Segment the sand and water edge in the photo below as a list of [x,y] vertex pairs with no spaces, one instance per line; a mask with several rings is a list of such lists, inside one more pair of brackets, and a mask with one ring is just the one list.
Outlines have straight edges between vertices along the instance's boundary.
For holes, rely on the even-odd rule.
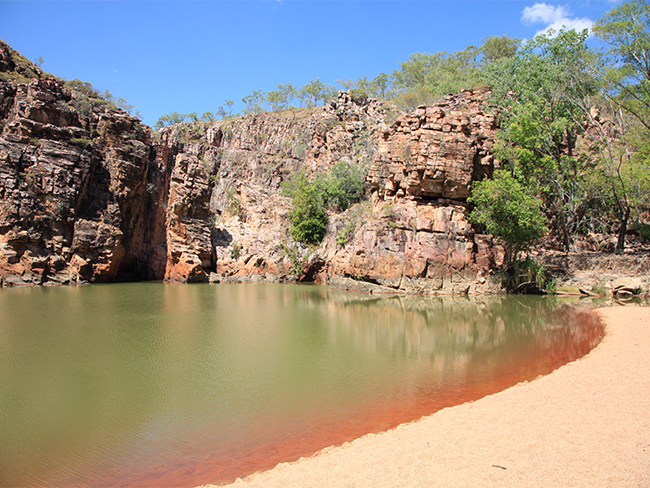
[[650,487],[650,307],[630,306],[615,306],[595,310],[605,323],[605,337],[598,346],[582,358],[559,368],[550,374],[475,401],[444,409],[431,415],[380,434],[369,434],[341,446],[324,449],[313,456],[289,463],[282,463],[270,470],[241,478],[229,486],[258,487],[496,487],[588,487]]

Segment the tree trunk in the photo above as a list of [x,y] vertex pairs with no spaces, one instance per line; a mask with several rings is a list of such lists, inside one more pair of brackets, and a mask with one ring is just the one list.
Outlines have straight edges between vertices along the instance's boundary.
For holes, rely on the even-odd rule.
[[630,213],[630,209],[628,206],[623,213],[621,217],[621,225],[619,229],[618,238],[615,253],[618,254],[623,254],[625,246],[625,241],[628,221]]
[[567,228],[566,221],[564,213],[561,210],[559,213],[560,227],[562,235],[563,243],[565,248],[565,252],[568,253],[570,252],[570,244],[571,246],[570,237]]

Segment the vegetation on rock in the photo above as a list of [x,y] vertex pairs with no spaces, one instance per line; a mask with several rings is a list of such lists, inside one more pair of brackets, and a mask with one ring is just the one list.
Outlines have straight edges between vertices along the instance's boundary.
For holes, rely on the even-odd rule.
[[327,208],[338,211],[344,211],[363,197],[363,193],[365,173],[362,167],[343,161],[337,162],[329,173],[317,173],[311,182],[305,172],[298,172],[283,184],[283,193],[291,197],[293,207],[289,215],[292,226],[290,232],[292,237],[299,242],[310,245],[319,244],[325,235],[328,221]]
[[494,172],[494,178],[481,181],[474,184],[472,195],[467,201],[476,205],[469,217],[471,222],[485,226],[488,233],[493,235],[503,242],[505,250],[505,263],[508,264],[517,259],[521,252],[525,252],[538,243],[546,232],[545,218],[540,209],[541,202],[530,195],[526,188],[507,171],[499,170]]
[[[594,235],[618,233],[616,252],[623,252],[630,229],[647,239],[650,234],[650,7],[642,0],[632,0],[613,9],[596,24],[593,32],[610,47],[602,52],[589,48],[587,32],[564,31],[547,33],[525,42],[505,36],[484,38],[483,43],[454,53],[414,53],[392,73],[338,82],[347,90],[331,100],[336,90],[316,79],[299,88],[287,82],[268,92],[257,90],[243,98],[245,117],[234,118],[232,99],[212,112],[172,113],[159,117],[157,139],[151,146],[148,128],[121,110],[134,110],[126,101],[78,80],[55,80],[4,44],[0,46],[0,83],[5,91],[6,122],[2,126],[0,173],[6,200],[14,199],[1,223],[14,234],[3,235],[1,263],[26,282],[112,279],[139,266],[137,276],[206,281],[210,270],[228,276],[250,272],[285,274],[290,260],[293,274],[325,266],[328,271],[393,289],[444,290],[446,279],[454,291],[469,289],[466,282],[497,263],[490,234],[505,246],[505,281],[510,289],[547,289],[546,272],[524,254],[538,244],[568,252],[588,237],[604,250],[613,240]],[[382,217],[364,217],[350,207],[372,193],[374,207],[385,206]],[[55,181],[45,163],[55,165],[61,176]],[[58,227],[27,231],[52,220]],[[304,253],[323,243],[307,264]],[[51,233],[53,239],[44,244],[37,240]],[[292,203],[277,194],[281,187]],[[146,226],[156,217],[155,229]]]

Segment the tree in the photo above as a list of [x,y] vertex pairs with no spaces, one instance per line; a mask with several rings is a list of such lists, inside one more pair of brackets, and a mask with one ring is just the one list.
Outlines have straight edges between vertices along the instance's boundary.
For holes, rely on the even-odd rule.
[[388,90],[389,84],[388,75],[382,72],[375,77],[372,82],[374,89],[374,96],[381,98],[385,98]]
[[481,64],[485,66],[498,61],[514,57],[518,51],[521,40],[517,38],[512,38],[504,35],[499,37],[495,36],[490,36],[483,39],[483,43],[479,50],[481,54]]
[[650,121],[648,114],[650,106],[650,5],[644,0],[634,0],[618,6],[603,16],[594,26],[594,34],[610,46],[607,53],[609,69],[607,73],[609,88],[608,93],[611,100],[635,117],[646,129],[650,130]]
[[471,223],[485,225],[487,232],[503,242],[505,250],[505,262],[510,263],[515,260],[520,252],[528,251],[530,247],[539,242],[546,232],[545,219],[540,207],[541,202],[530,195],[530,190],[524,186],[506,170],[496,170],[492,179],[487,179],[474,183],[468,202],[475,206],[469,217]]
[[252,94],[249,95],[242,98],[242,100],[246,106],[244,109],[244,114],[249,114],[260,113],[264,111],[263,107],[264,101],[264,95],[261,90],[254,90]]
[[184,114],[175,111],[168,114],[165,114],[160,117],[154,126],[158,129],[169,126],[181,123],[187,118],[187,114]]
[[320,79],[311,80],[311,81],[300,89],[298,93],[299,98],[305,106],[310,107],[316,106],[320,103],[323,103],[331,99],[335,96],[335,91],[334,87],[325,84],[320,81]]
[[[589,117],[591,131],[586,134],[590,144],[589,148],[598,163],[597,183],[608,189],[609,198],[620,223],[616,252],[623,253],[628,223],[631,215],[650,206],[650,160],[646,148],[650,130],[650,7],[645,1],[636,0],[619,5],[597,21],[593,30],[597,37],[609,45],[609,49],[604,53],[599,71],[604,97],[590,103],[584,108]],[[598,111],[592,110],[592,105],[598,106]]]
[[293,207],[289,214],[289,219],[292,225],[290,231],[291,236],[297,241],[308,245],[319,244],[325,236],[328,219],[328,215],[324,208],[323,203],[322,194],[314,184],[310,183],[306,174],[302,172],[295,174],[291,181],[283,185],[283,193],[291,197],[293,203]]
[[489,64],[487,71],[487,80],[495,96],[496,104],[500,107],[502,129],[497,135],[496,153],[518,179],[541,195],[547,211],[554,220],[566,251],[571,247],[570,235],[579,229],[588,201],[584,186],[585,161],[576,156],[575,147],[578,136],[584,132],[586,116],[583,107],[576,103],[597,92],[597,84],[592,70],[593,57],[585,42],[588,36],[587,30],[580,33],[571,30],[541,35],[527,42],[517,56]]
[[200,120],[206,122],[211,123],[215,121],[216,117],[214,113],[210,111],[206,111],[201,115]]
[[481,79],[477,60],[480,53],[476,47],[470,46],[464,50],[449,54],[444,51],[431,54],[427,53],[413,53],[406,62],[401,63],[401,68],[392,73],[393,86],[403,93],[417,90],[426,89],[433,97],[456,92],[462,89],[472,88],[478,84]]
[[358,164],[352,164],[346,161],[339,161],[332,168],[324,178],[322,174],[315,175],[314,184],[315,187],[321,195],[324,207],[335,209],[339,211],[344,211],[363,198],[365,176],[363,167]]
[[265,99],[271,110],[276,111],[286,109],[292,106],[292,100],[297,96],[297,92],[293,84],[290,83],[286,84],[278,84],[278,90],[269,91],[266,95]]
[[232,108],[234,104],[233,100],[231,99],[226,99],[224,103],[224,104],[226,108],[222,105],[217,108],[216,115],[222,119],[230,118],[232,115]]

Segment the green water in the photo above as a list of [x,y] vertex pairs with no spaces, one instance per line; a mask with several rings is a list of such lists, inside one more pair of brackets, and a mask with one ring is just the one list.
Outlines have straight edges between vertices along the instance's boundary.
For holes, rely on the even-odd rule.
[[227,480],[287,457],[294,457],[369,431],[377,431],[426,414],[447,403],[484,394],[480,388],[499,389],[555,366],[585,353],[599,340],[600,330],[554,302],[538,298],[506,297],[480,298],[374,297],[313,286],[269,285],[164,285],[157,282],[76,287],[0,289],[0,486],[186,486]]

